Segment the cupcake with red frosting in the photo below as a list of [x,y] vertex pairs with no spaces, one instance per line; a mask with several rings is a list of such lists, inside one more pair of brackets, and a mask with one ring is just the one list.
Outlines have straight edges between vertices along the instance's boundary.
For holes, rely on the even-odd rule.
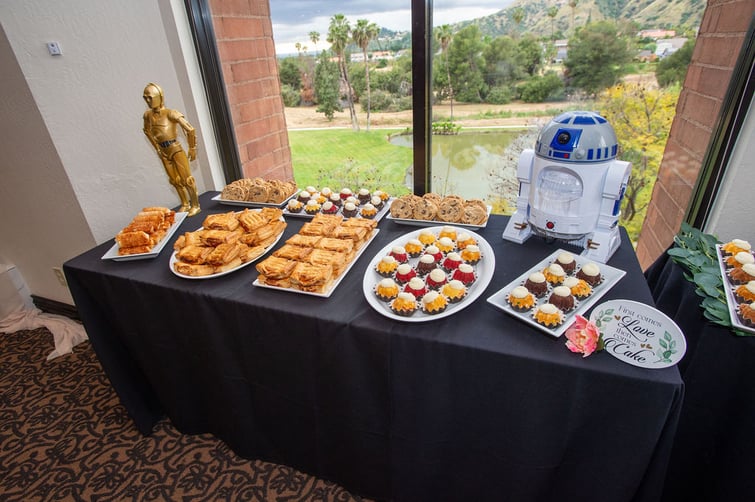
[[417,272],[407,263],[403,263],[398,266],[396,270],[395,277],[396,281],[401,284],[405,284],[409,282],[413,278],[417,277]]
[[430,289],[434,290],[438,290],[444,285],[448,282],[447,276],[445,272],[439,268],[436,268],[427,275],[426,280],[426,284]]
[[443,254],[437,246],[433,244],[429,245],[425,249],[424,253],[432,255],[435,259],[439,264],[443,257]]
[[473,268],[470,264],[463,263],[452,273],[452,279],[458,280],[467,286],[471,285],[476,279],[475,273]]
[[452,272],[452,271],[457,269],[462,262],[463,262],[459,253],[455,252],[451,252],[445,257],[441,263],[442,268],[448,272]]
[[402,246],[393,246],[390,250],[389,255],[394,257],[399,263],[407,263],[409,258],[405,248]]
[[425,283],[422,279],[418,277],[414,277],[404,286],[403,291],[409,293],[415,296],[415,298],[420,298],[425,295],[428,291],[427,287]]

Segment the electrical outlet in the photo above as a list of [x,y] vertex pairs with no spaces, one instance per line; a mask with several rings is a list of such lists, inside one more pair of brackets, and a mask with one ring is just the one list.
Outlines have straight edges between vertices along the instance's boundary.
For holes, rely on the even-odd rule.
[[62,55],[62,51],[58,42],[54,41],[50,41],[52,42],[47,42],[47,46],[49,54],[52,56],[58,56]]
[[53,269],[52,269],[56,276],[59,282],[63,287],[67,287],[67,282],[64,274],[61,268],[59,267],[53,267]]

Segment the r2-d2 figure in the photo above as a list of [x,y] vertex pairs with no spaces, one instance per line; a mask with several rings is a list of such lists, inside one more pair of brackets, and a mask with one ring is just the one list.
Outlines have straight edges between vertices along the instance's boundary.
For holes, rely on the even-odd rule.
[[516,209],[503,234],[504,239],[520,243],[525,242],[533,233],[548,239],[562,240],[583,248],[582,256],[603,263],[607,262],[620,245],[618,222],[621,203],[631,171],[631,163],[616,159],[618,145],[614,130],[605,118],[594,112],[577,111],[562,113],[540,131],[534,150],[525,149],[519,157],[517,176],[520,184]]

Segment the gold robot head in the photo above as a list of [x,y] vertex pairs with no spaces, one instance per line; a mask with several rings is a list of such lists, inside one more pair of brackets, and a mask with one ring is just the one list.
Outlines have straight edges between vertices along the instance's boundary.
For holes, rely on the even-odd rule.
[[164,97],[162,88],[158,85],[150,82],[147,85],[144,90],[143,97],[148,106],[152,109],[158,108],[164,104]]

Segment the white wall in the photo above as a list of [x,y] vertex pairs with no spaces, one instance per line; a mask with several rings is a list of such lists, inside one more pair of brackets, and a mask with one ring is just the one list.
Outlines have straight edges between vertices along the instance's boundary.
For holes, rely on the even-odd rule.
[[[142,133],[142,114],[147,109],[141,94],[147,82],[156,82],[164,88],[166,106],[182,110],[198,131],[200,157],[191,165],[200,193],[221,183],[212,136],[203,91],[196,91],[196,62],[191,49],[186,57],[186,17],[181,2],[166,0],[66,0],[58,3],[47,0],[3,0],[0,4],[0,59],[2,94],[0,106],[0,216],[0,263],[16,264],[33,294],[72,304],[70,292],[58,282],[52,270],[82,252],[113,237],[141,207],[153,205],[175,206],[180,204],[155,153]],[[59,41],[63,56],[49,56],[46,46],[47,41]]]
[[715,235],[723,242],[736,238],[747,240],[755,247],[755,225],[751,221],[755,211],[755,141],[755,114],[750,106],[741,131],[738,137],[723,180],[721,185],[720,194],[716,201],[705,229],[706,232]]

